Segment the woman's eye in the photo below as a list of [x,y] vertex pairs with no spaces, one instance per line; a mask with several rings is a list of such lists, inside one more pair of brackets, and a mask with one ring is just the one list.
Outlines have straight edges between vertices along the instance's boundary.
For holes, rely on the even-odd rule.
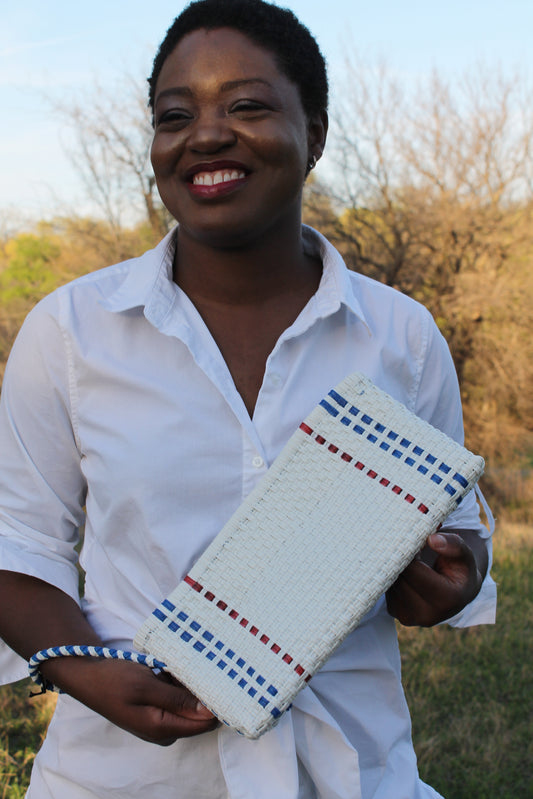
[[232,107],[230,111],[240,113],[245,113],[250,112],[250,113],[267,111],[268,107],[263,103],[259,101],[247,100],[243,100],[236,102]]
[[157,125],[173,123],[174,124],[186,124],[193,117],[190,113],[182,109],[170,109],[159,114],[156,121]]

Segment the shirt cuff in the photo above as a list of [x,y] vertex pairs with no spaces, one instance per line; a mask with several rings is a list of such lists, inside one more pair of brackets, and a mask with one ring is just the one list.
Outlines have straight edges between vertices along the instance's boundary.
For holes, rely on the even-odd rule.
[[[4,539],[0,548],[0,569],[25,574],[42,580],[62,590],[79,604],[78,573],[74,564],[52,559],[48,556],[34,552],[22,551],[12,542]],[[25,660],[14,652],[4,641],[0,638],[0,686],[28,677],[28,666]],[[39,613],[40,609],[36,608],[35,612]]]
[[473,601],[470,603],[457,614],[444,622],[442,623],[455,627],[462,628],[484,624],[494,624],[496,619],[497,585],[488,573],[482,584],[480,591]]

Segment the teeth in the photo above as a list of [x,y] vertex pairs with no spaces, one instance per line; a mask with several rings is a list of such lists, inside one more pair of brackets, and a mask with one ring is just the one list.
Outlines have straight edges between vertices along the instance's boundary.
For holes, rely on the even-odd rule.
[[198,173],[193,176],[193,185],[206,185],[210,186],[219,184],[223,182],[227,182],[244,178],[246,174],[242,171],[234,170],[219,170],[215,172],[204,172]]

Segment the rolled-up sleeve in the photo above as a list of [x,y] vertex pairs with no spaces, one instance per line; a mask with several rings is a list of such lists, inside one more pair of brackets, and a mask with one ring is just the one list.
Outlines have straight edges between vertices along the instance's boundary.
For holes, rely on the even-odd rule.
[[[60,299],[57,292],[39,304],[28,316],[16,340],[6,368],[0,401],[0,569],[19,572],[37,577],[56,586],[79,602],[76,546],[84,517],[85,485],[81,468],[81,457],[77,439],[74,408],[75,384],[72,364],[69,357],[69,342],[60,324]],[[0,677],[3,683],[23,676],[18,658],[2,643],[0,651]]]
[[[421,368],[416,405],[416,413],[460,443],[464,444],[464,435],[462,409],[459,386],[453,361],[447,344],[433,322],[429,326],[426,354]],[[496,615],[496,585],[489,573],[492,562],[492,535],[494,527],[492,516],[479,491],[472,490],[458,507],[445,521],[442,529],[473,529],[478,531],[479,536],[485,539],[489,556],[489,570],[477,597],[458,614],[446,622],[452,626],[465,627],[479,624],[494,623]],[[481,523],[476,493],[484,507],[488,522],[488,527]]]

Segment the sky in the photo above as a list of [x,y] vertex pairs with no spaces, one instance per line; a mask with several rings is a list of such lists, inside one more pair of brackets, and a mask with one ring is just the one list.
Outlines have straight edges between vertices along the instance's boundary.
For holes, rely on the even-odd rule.
[[[104,85],[128,73],[142,80],[150,73],[153,56],[170,23],[186,4],[180,0],[93,0],[83,3],[60,0],[0,0],[0,226],[32,219],[48,218],[68,207],[75,209],[83,205],[83,194],[75,172],[65,152],[69,134],[52,104],[67,97],[89,98],[96,82]],[[279,4],[290,7],[314,33],[328,62],[333,92],[342,79],[344,56],[352,50],[373,62],[384,58],[391,69],[408,81],[422,79],[434,69],[453,78],[478,63],[533,72],[533,0],[313,0],[278,0]]]

